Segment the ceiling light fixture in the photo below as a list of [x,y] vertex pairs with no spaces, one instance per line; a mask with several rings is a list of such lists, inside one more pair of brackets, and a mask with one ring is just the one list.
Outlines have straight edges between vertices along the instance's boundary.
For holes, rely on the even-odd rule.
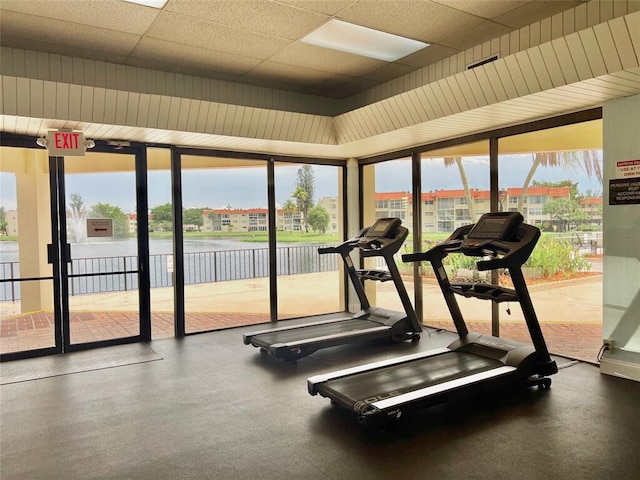
[[429,46],[429,44],[365,27],[360,26],[339,20],[332,19],[300,40],[305,43],[391,62],[395,61],[417,51]]
[[158,9],[162,9],[166,4],[169,0],[124,0],[124,1],[154,8]]

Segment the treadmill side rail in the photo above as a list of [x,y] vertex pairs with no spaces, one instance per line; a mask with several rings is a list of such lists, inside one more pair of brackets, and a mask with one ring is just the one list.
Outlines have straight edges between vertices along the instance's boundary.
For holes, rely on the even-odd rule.
[[494,369],[463,377],[410,392],[372,403],[371,406],[381,411],[387,409],[397,407],[405,404],[459,388],[482,382],[487,380],[505,376],[517,371],[517,367],[503,366]]
[[315,395],[318,393],[317,386],[331,380],[348,376],[355,374],[378,369],[420,359],[443,354],[451,351],[447,348],[438,348],[426,352],[422,352],[380,361],[345,369],[318,375],[308,378],[308,390],[311,395]]

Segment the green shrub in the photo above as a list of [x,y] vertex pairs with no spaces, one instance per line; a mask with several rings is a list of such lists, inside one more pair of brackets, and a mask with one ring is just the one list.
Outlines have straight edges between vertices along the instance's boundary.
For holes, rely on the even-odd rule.
[[564,277],[569,277],[573,273],[590,270],[591,264],[586,260],[586,256],[578,252],[569,241],[563,240],[554,240],[551,236],[543,235],[524,266],[527,267],[540,269],[544,278],[551,278],[558,272],[562,273]]
[[[577,272],[590,271],[591,263],[586,259],[586,255],[579,253],[578,249],[573,246],[569,240],[555,239],[553,235],[543,235],[524,266],[540,270],[543,278],[551,278],[559,271],[566,278]],[[480,258],[467,256],[459,254],[450,254],[443,261],[443,265],[447,266],[450,273],[451,279],[455,277],[459,269],[477,270],[476,263]],[[433,240],[424,241],[423,251],[427,250],[439,242]],[[399,266],[402,271],[411,272],[412,264],[405,264],[400,261]],[[423,262],[423,272],[430,266],[430,262]],[[403,253],[410,253],[411,249],[409,246]]]

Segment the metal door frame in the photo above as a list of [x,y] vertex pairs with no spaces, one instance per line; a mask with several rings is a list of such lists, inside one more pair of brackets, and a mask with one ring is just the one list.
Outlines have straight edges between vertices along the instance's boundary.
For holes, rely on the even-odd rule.
[[[56,198],[55,209],[58,224],[54,241],[54,248],[59,259],[57,263],[59,272],[58,280],[60,307],[60,322],[56,321],[56,329],[61,328],[61,352],[70,352],[114,345],[151,341],[150,286],[149,269],[148,201],[147,196],[147,154],[145,145],[112,145],[100,142],[93,151],[102,153],[130,155],[134,157],[136,182],[137,246],[137,256],[138,264],[136,270],[126,270],[114,272],[91,274],[71,274],[68,267],[71,262],[71,252],[67,236],[66,203],[64,157],[52,157],[55,169]],[[115,275],[113,274],[138,274],[139,334],[132,336],[81,343],[71,343],[70,332],[69,289],[69,280],[78,277]]]

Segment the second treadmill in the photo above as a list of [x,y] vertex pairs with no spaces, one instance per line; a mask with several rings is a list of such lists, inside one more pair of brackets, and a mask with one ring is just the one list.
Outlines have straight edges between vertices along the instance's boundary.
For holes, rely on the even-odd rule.
[[[339,253],[346,268],[347,273],[361,304],[361,310],[354,314],[347,312],[342,316],[326,320],[319,319],[302,324],[247,333],[243,337],[244,344],[254,346],[277,357],[289,361],[294,361],[320,349],[350,343],[381,338],[387,338],[398,341],[419,339],[422,329],[401,278],[393,256],[401,247],[408,234],[408,230],[402,226],[400,218],[383,218],[378,220],[371,226],[362,230],[359,234],[337,246],[319,248],[319,254]],[[393,281],[405,311],[401,312],[371,306],[366,296],[362,280]],[[362,257],[383,257],[389,270],[357,270],[349,254],[353,249],[358,249]]]

